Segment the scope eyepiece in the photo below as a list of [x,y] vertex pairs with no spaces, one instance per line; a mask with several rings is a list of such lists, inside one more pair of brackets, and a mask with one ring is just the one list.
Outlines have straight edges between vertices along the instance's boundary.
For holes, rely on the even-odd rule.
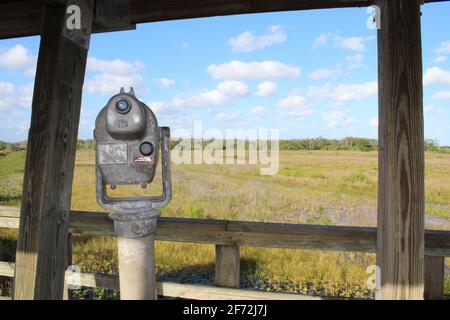
[[126,100],[125,99],[121,99],[117,101],[115,106],[117,111],[118,112],[123,114],[128,112],[131,108],[131,107],[130,103]]

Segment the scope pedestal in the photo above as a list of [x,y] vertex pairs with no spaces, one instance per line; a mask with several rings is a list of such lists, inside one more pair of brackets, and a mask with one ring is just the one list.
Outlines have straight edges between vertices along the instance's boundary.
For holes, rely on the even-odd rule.
[[114,229],[118,239],[119,280],[120,284],[120,296],[121,300],[157,300],[157,295],[156,290],[154,240],[159,212],[153,208],[148,211],[133,213],[114,212],[109,217],[114,220]]

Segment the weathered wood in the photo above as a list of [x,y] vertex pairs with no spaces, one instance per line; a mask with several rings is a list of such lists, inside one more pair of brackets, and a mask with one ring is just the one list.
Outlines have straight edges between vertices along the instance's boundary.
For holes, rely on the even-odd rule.
[[[325,298],[296,294],[274,293],[243,289],[220,288],[216,287],[201,285],[180,284],[172,282],[157,282],[157,291],[159,296],[173,297],[185,299],[214,300],[320,300]],[[67,271],[65,281],[71,284],[79,284],[85,287],[99,288],[103,288],[115,290],[119,290],[119,277],[110,275],[91,273],[82,273],[76,281],[73,277],[73,273]],[[13,277],[14,265],[9,263],[0,262],[0,276],[4,276]]]
[[445,268],[445,257],[425,256],[425,281],[424,298],[428,300],[440,300],[444,299],[444,290]]
[[215,285],[221,287],[235,288],[239,288],[240,284],[240,250],[239,246],[233,245],[215,245]]
[[378,299],[423,299],[424,281],[424,144],[422,68],[420,13],[420,0],[380,0],[381,16],[381,28],[378,32],[379,92],[379,177],[377,262],[381,270],[381,288],[377,294]]
[[[67,257],[66,270],[67,272],[67,267],[71,266],[72,264],[72,257],[73,241],[73,237],[70,233],[68,236],[67,245]],[[69,287],[69,284],[65,281],[64,283],[63,300],[72,300],[73,296],[72,291]]]
[[[170,1],[164,0],[155,1],[141,0],[131,0],[131,26],[140,23],[164,21],[182,19],[208,17],[230,15],[255,13],[318,9],[358,7],[368,7],[378,0],[286,0],[282,1],[276,0],[260,0],[256,1],[252,0],[175,0]],[[27,1],[12,1],[12,5],[18,2],[22,3],[20,9],[10,9],[8,3],[0,3],[0,39],[25,36],[38,35],[40,31],[41,14],[40,7]],[[129,28],[104,28],[97,24],[94,28],[94,32],[106,32],[113,31],[126,30]],[[424,0],[425,3],[448,1],[450,0]],[[52,3],[58,3],[58,0],[52,0]]]
[[[290,248],[337,251],[375,252],[377,228],[330,226],[304,225],[214,220],[175,218],[160,217],[158,221],[157,240],[197,243],[231,245],[280,248]],[[69,232],[78,233],[76,234],[114,236],[113,223],[105,213],[72,211],[70,218],[70,225]],[[429,230],[425,231],[425,250],[427,256],[450,256],[450,231]],[[19,208],[0,207],[0,227],[18,228]]]
[[[66,268],[67,241],[72,183],[83,84],[88,50],[64,36],[66,25],[66,7],[45,8],[33,99],[31,125],[29,133],[26,159],[19,234],[16,256],[16,272],[14,290],[14,299],[61,299],[63,295],[64,272]],[[93,9],[92,0],[82,0],[82,30],[73,32],[85,32],[90,35]]]
[[110,28],[116,28],[129,27],[131,24],[131,0],[97,0],[95,4],[95,9],[94,22],[100,27],[105,29]]

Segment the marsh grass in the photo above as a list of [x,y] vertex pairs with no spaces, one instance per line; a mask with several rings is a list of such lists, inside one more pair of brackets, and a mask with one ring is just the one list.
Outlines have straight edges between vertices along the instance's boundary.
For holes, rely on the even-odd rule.
[[[161,211],[163,216],[310,224],[376,226],[377,152],[337,151],[281,151],[280,156],[280,170],[276,176],[260,176],[258,166],[244,165],[172,165],[173,198],[170,204]],[[371,293],[367,288],[367,267],[375,263],[374,255],[368,254],[243,247],[241,251],[241,286],[261,290],[349,297],[369,297]],[[156,255],[158,278],[168,280],[189,283],[212,283],[214,279],[214,246],[208,245],[167,242],[156,242]],[[440,220],[436,223],[427,224],[427,228],[450,229],[450,154],[426,152],[426,217]],[[74,236],[73,262],[86,271],[117,274],[116,239],[108,237]],[[94,150],[78,150],[72,196],[72,209],[106,212],[97,205],[95,198],[95,181]],[[21,177],[23,170],[24,153],[18,152],[0,158],[0,196],[14,204],[21,192]],[[118,196],[157,194],[161,191],[160,176],[158,171],[154,183],[146,189],[121,187],[109,192]],[[0,260],[12,260],[15,233],[2,231],[0,245]],[[77,298],[99,298],[112,299],[117,297],[117,293],[105,290],[84,290],[77,293]],[[450,293],[450,279],[446,277],[446,292]]]

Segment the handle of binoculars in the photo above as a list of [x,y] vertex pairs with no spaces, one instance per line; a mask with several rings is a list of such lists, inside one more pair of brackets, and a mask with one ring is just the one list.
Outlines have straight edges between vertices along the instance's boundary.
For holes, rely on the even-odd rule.
[[163,194],[159,197],[155,198],[152,202],[152,208],[156,209],[164,206],[168,204],[172,197],[171,173],[170,156],[170,127],[161,127],[160,130],[161,144],[162,176],[162,180]]
[[107,195],[106,190],[106,184],[99,169],[96,170],[97,180],[97,200],[102,207],[112,210],[122,212],[128,212],[133,213],[137,211],[143,211],[160,208],[166,205],[170,202],[172,195],[171,173],[170,152],[170,127],[160,127],[159,131],[161,150],[162,172],[162,184],[163,192],[161,196],[134,197],[114,198]]

